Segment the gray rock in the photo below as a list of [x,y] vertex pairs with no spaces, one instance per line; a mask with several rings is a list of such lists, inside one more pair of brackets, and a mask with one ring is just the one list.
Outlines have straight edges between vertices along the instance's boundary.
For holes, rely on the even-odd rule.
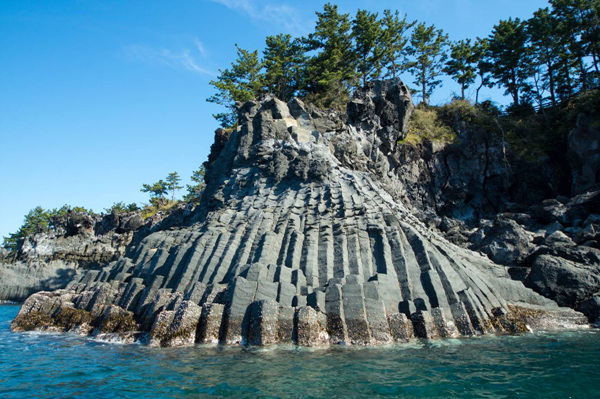
[[388,316],[391,334],[396,341],[406,342],[407,341],[414,337],[414,333],[413,326],[411,322],[404,313],[395,313]]
[[[64,328],[67,322],[55,316],[69,306],[87,312],[96,319],[118,308],[138,321],[138,333],[147,333],[151,345],[188,345],[193,342],[262,345],[291,342],[310,346],[337,343],[371,344],[410,339],[414,334],[421,337],[472,335],[473,331],[496,332],[494,311],[501,308],[508,324],[512,305],[535,307],[540,318],[545,314],[561,314],[551,319],[577,319],[579,312],[561,309],[554,303],[511,279],[507,269],[476,253],[454,245],[419,220],[413,213],[423,202],[412,203],[407,184],[421,175],[407,171],[397,140],[404,137],[412,106],[407,88],[399,82],[375,83],[354,97],[347,114],[318,110],[295,99],[287,105],[273,98],[245,103],[239,107],[239,125],[235,131],[219,133],[207,166],[206,187],[199,206],[189,214],[184,208],[162,221],[142,227],[123,255],[82,276],[65,291],[34,297],[13,328]],[[443,170],[442,196],[423,192],[419,197],[433,199],[445,217],[461,216],[456,228],[466,227],[489,202],[501,208],[493,188],[504,184],[493,179],[506,171],[476,154],[495,153],[493,148],[482,146],[442,155],[443,147],[429,144],[426,156],[431,168]],[[505,231],[514,248],[502,247],[498,253],[507,263],[519,260],[527,251],[528,236],[515,221],[502,219],[496,241],[499,245]],[[464,178],[467,169],[487,165],[489,172],[485,189],[469,200],[466,188],[483,182],[474,175]],[[574,256],[587,256],[570,247],[560,247]],[[442,219],[434,212],[431,220]]]
[[170,324],[166,335],[161,340],[161,346],[188,346],[193,345],[196,341],[196,336],[201,315],[201,309],[198,305],[191,301],[183,301],[177,309]]
[[304,306],[299,308],[296,315],[297,319],[297,341],[299,345],[306,346],[317,346],[326,344],[330,340],[325,328],[319,320],[317,312],[313,308]]
[[565,246],[569,247],[576,246],[572,239],[567,236],[567,235],[560,231],[556,231],[545,238],[542,244],[550,247],[554,247]]
[[530,239],[524,228],[514,221],[509,219],[500,219],[495,222],[478,248],[479,250],[488,255],[490,259],[496,263],[507,265],[513,265],[522,262],[532,249],[532,245],[530,243]]
[[547,224],[555,222],[565,223],[566,218],[565,216],[567,209],[560,201],[553,199],[545,200],[539,205],[535,209],[535,214],[538,219],[543,223]]
[[427,311],[419,311],[411,315],[411,319],[414,329],[414,333],[416,337],[423,338],[434,338],[439,337],[439,333],[436,328],[436,324],[431,314]]
[[596,268],[595,273],[590,273],[590,267],[583,264],[581,264],[558,257],[547,255],[541,255],[536,258],[531,267],[531,271],[526,281],[526,285],[545,296],[555,300],[559,305],[573,307],[580,302],[591,296],[600,290],[600,278],[598,278],[598,271]]
[[577,307],[577,309],[588,317],[590,323],[597,323],[600,319],[600,296],[594,296],[587,299],[580,303]]
[[261,346],[270,345],[276,343],[279,338],[278,331],[279,317],[278,313],[279,307],[278,303],[273,299],[269,299],[265,300],[259,300],[252,303],[251,307],[248,337],[248,343],[251,345],[257,345]]
[[73,211],[64,216],[54,217],[51,222],[52,228],[48,231],[27,236],[18,249],[18,254],[10,254],[6,253],[0,256],[0,300],[22,301],[28,296],[38,291],[66,288],[73,278],[90,270],[117,260],[125,254],[127,248],[133,241],[135,232],[145,228],[138,238],[153,231],[138,213],[126,213],[118,215],[92,215]]
[[219,330],[223,321],[224,305],[215,303],[208,303],[203,305],[200,322],[199,332],[197,338],[197,342],[202,343],[211,343],[215,344],[219,342],[220,338]]
[[431,314],[434,322],[435,328],[440,336],[445,338],[452,337],[456,337],[460,335],[454,322],[447,318],[443,309],[438,307],[439,308],[432,309]]
[[295,315],[296,311],[294,307],[288,306],[280,306],[278,312],[278,331],[277,341],[285,343],[293,342],[297,342],[295,327]]

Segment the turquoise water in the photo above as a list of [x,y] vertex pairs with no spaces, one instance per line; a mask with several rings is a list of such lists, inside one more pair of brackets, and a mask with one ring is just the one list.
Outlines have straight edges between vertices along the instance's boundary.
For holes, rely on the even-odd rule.
[[325,398],[372,397],[467,398],[471,397],[494,398],[585,398],[600,397],[600,330],[532,334],[518,337],[508,336],[434,341],[374,348],[337,347],[330,349],[314,350],[289,346],[265,349],[209,346],[199,346],[192,348],[148,348],[144,346],[99,342],[67,334],[27,333],[10,333],[9,324],[18,311],[18,305],[0,305],[0,398],[185,398],[202,397]]

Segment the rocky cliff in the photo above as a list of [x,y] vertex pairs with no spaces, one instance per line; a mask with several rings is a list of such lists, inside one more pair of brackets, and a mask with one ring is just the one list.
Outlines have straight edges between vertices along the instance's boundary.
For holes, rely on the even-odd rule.
[[528,161],[517,156],[503,140],[501,134],[491,133],[472,123],[465,122],[465,116],[458,113],[454,117],[454,130],[458,136],[454,142],[442,144],[427,142],[421,145],[400,147],[395,153],[403,203],[427,225],[439,230],[447,239],[458,245],[484,254],[496,263],[508,266],[511,276],[543,295],[556,301],[561,305],[580,310],[594,323],[600,315],[600,171],[600,133],[593,121],[593,115],[579,114],[573,128],[565,139],[564,162],[546,159]]
[[180,207],[168,217],[163,213],[159,213],[145,221],[139,213],[117,213],[96,215],[73,211],[63,216],[53,217],[52,228],[48,231],[27,236],[15,254],[4,251],[0,255],[0,301],[10,301],[21,302],[34,293],[43,290],[52,290],[64,288],[78,274],[103,267],[124,255],[128,246],[154,231],[161,230],[175,224],[180,224],[182,219],[190,211],[185,207]]
[[[421,209],[420,217],[434,227],[442,224],[435,169],[437,155],[403,164],[406,151],[397,142],[404,137],[413,105],[407,88],[400,82],[377,82],[353,97],[346,114],[318,110],[295,99],[286,104],[274,98],[248,102],[240,108],[238,129],[233,132],[219,131],[209,161],[207,187],[200,206],[177,223],[132,240],[121,257],[100,269],[78,275],[65,289],[34,294],[26,300],[12,326],[13,330],[47,329],[95,334],[114,334],[164,346],[211,342],[263,345],[290,342],[306,345],[337,343],[357,344],[388,343],[416,336],[424,338],[462,336],[499,331],[517,332],[536,327],[566,327],[588,323],[582,314],[556,304],[511,278],[510,268],[492,262],[486,256],[454,244],[415,216],[415,209]],[[486,212],[483,196],[475,204],[465,198],[446,208],[448,224],[465,225],[473,212]],[[456,184],[446,156],[445,188]],[[420,185],[415,181],[423,172],[431,178]],[[486,158],[468,161],[488,165]]]

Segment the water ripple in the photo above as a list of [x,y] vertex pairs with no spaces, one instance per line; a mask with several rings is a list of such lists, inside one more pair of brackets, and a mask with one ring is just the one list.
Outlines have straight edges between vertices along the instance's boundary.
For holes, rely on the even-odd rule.
[[291,345],[268,348],[244,348],[209,345],[190,348],[150,348],[139,345],[114,344],[86,339],[75,335],[36,333],[14,334],[9,331],[10,320],[18,313],[18,305],[2,305],[0,309],[0,398],[136,398],[140,397],[169,398],[219,397],[254,398],[344,398],[350,397],[473,398],[500,398],[593,397],[600,382],[600,335],[597,330],[556,333],[540,333],[521,336],[496,336],[454,340],[418,341],[410,344],[368,348],[337,347],[326,349],[301,348]]

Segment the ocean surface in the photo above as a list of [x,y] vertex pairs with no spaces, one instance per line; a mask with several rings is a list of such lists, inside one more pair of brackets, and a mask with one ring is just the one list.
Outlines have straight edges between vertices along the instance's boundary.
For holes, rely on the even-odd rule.
[[212,346],[198,346],[190,348],[150,348],[140,345],[100,342],[70,334],[30,333],[11,333],[8,326],[20,307],[16,305],[0,305],[0,398],[190,398],[199,397],[298,398],[401,397],[430,398],[600,398],[600,330],[590,330],[529,334],[521,336],[496,336],[451,340],[420,341],[383,347],[311,349],[292,346],[280,346],[266,349]]

